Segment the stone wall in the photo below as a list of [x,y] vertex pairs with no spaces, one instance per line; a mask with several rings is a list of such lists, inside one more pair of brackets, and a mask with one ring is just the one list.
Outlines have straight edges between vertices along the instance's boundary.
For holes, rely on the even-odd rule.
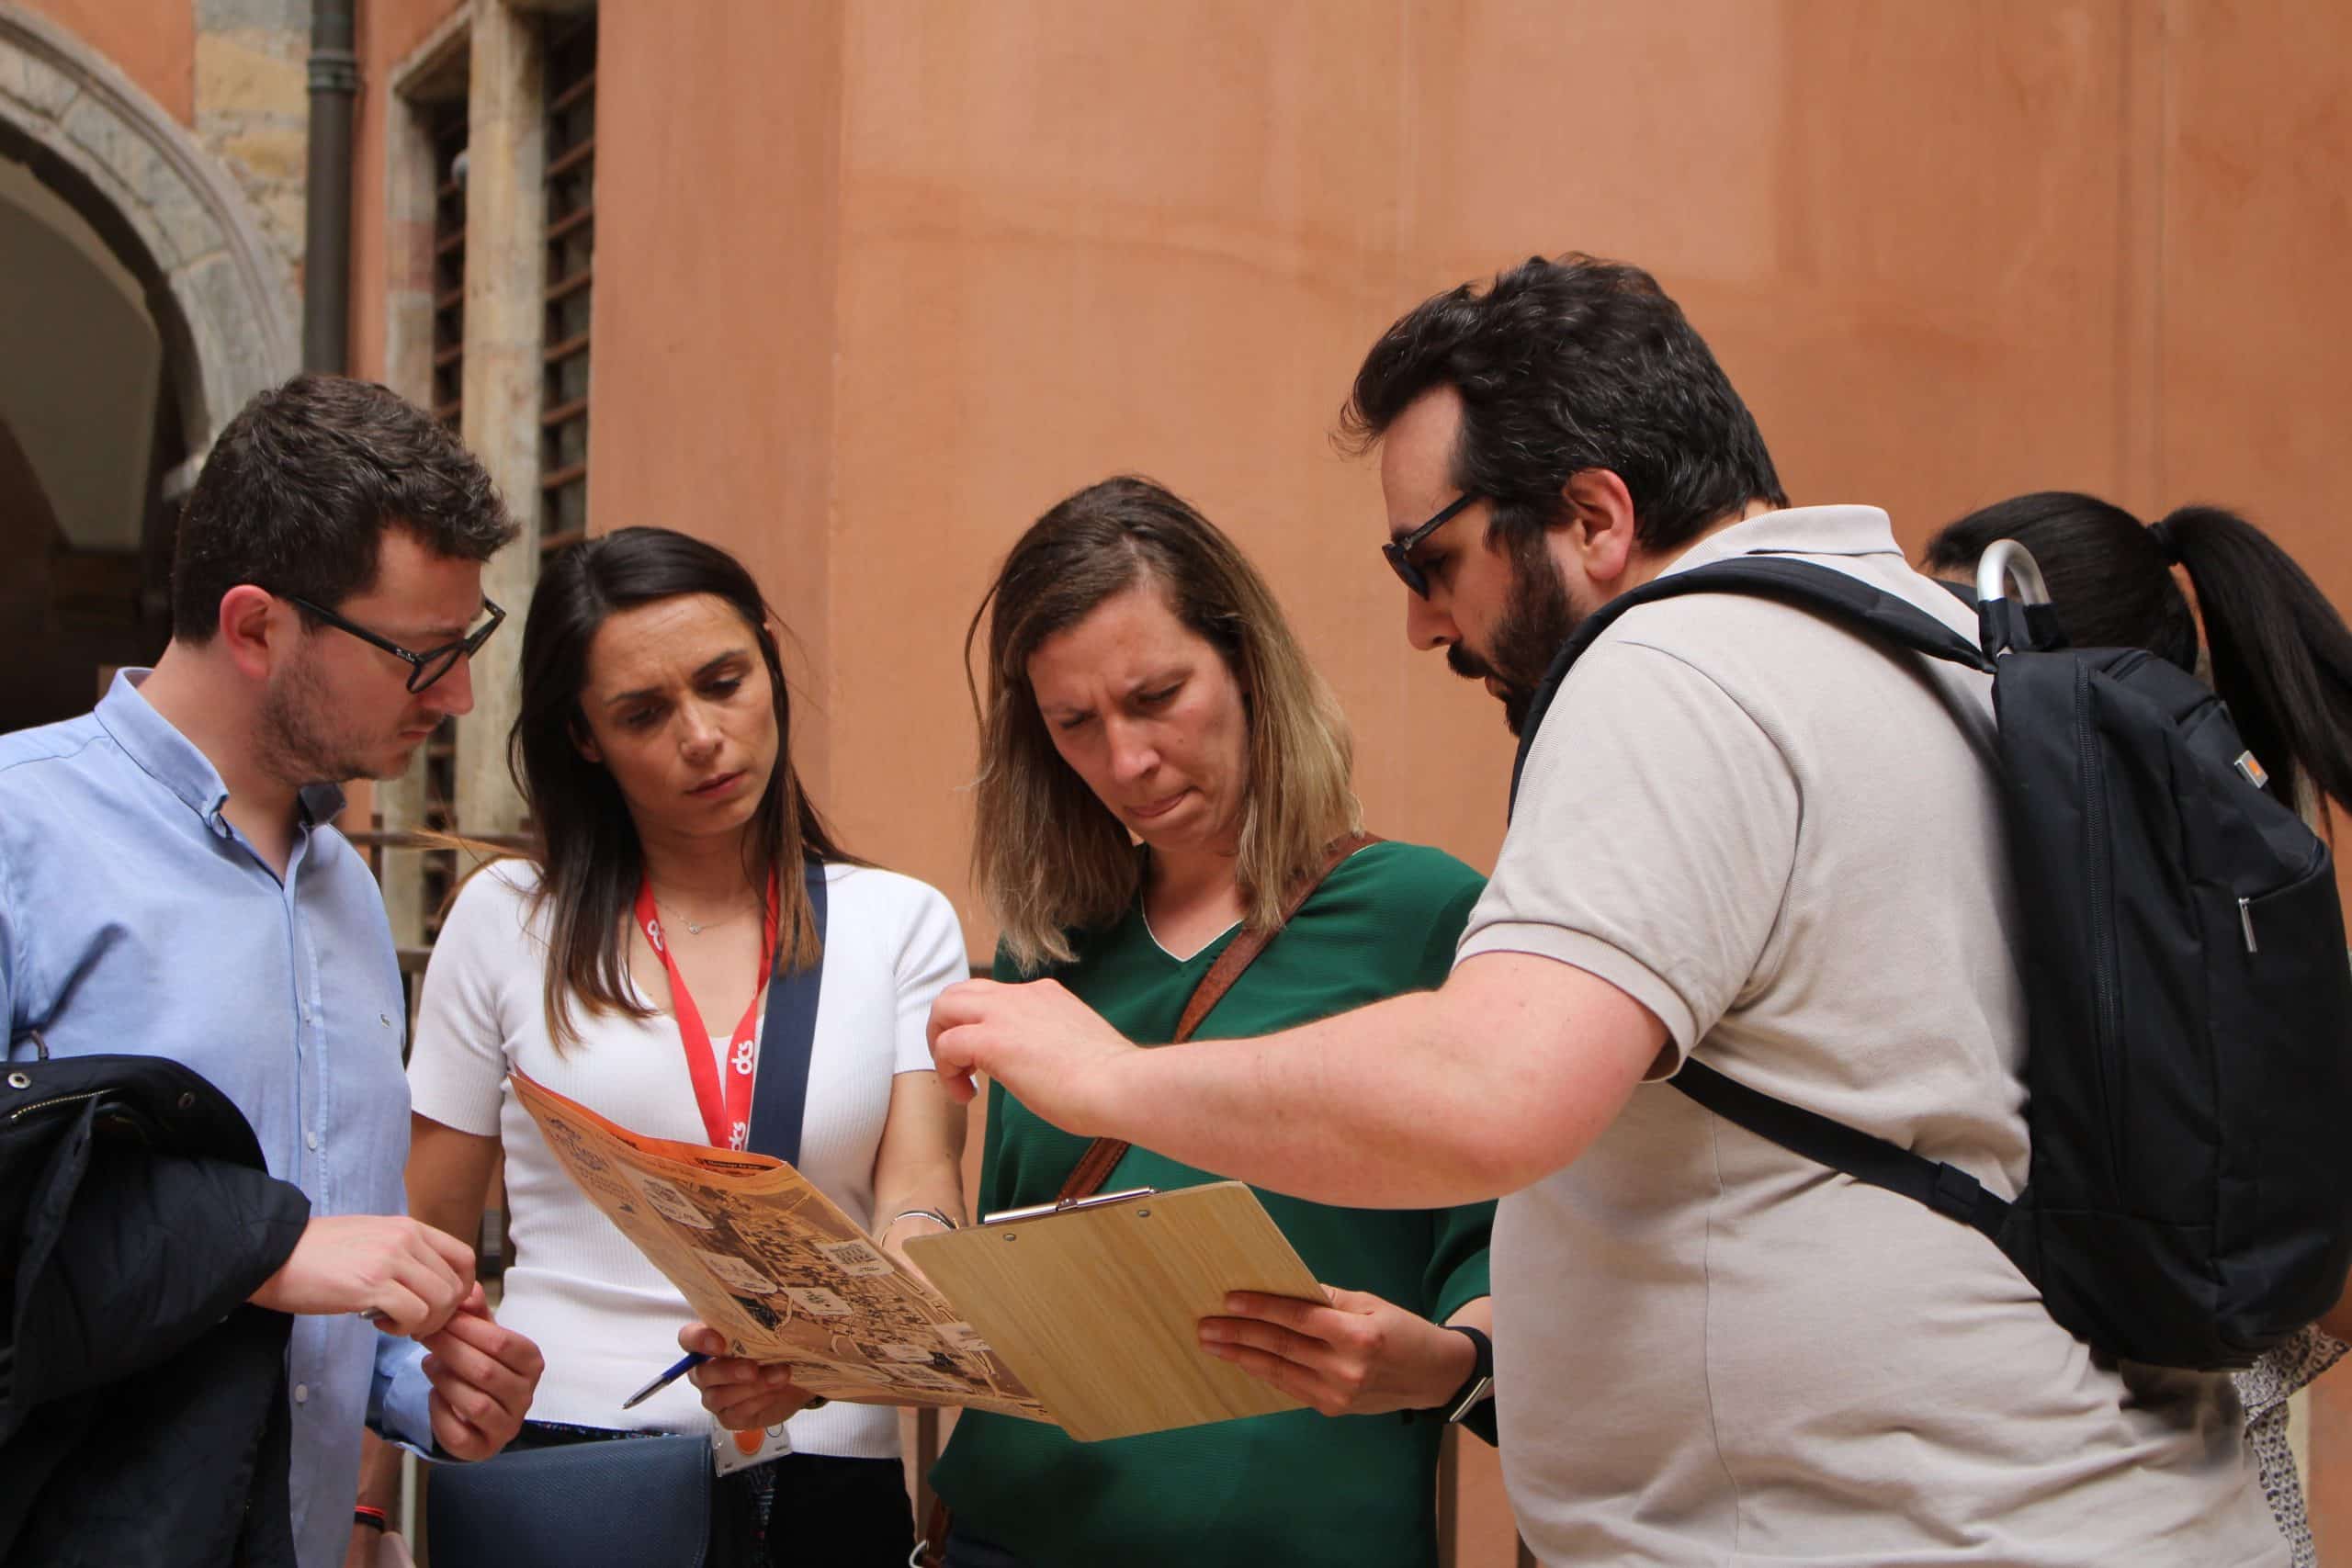
[[[28,164],[116,245],[125,263],[156,298],[182,422],[191,451],[204,452],[216,430],[256,391],[291,374],[297,362],[295,270],[301,243],[300,158],[307,117],[300,114],[300,67],[291,78],[297,116],[290,132],[294,148],[295,187],[284,223],[269,219],[248,191],[246,172],[196,138],[120,69],[69,29],[28,7],[0,0],[0,152]],[[248,84],[226,96],[245,106],[220,109],[220,135],[237,138],[271,131],[287,101]],[[278,20],[298,8],[297,0],[276,0]],[[207,94],[199,87],[198,118],[205,119]]]
[[290,286],[299,290],[304,244],[308,118],[309,0],[195,0],[194,129],[200,145],[221,161],[251,202]]

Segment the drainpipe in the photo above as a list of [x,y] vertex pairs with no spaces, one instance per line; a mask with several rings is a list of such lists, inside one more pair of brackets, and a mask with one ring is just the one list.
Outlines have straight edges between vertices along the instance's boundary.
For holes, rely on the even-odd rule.
[[338,373],[347,369],[354,110],[359,78],[355,50],[355,0],[313,0],[311,42],[308,72],[310,108],[306,209],[302,362],[304,369]]

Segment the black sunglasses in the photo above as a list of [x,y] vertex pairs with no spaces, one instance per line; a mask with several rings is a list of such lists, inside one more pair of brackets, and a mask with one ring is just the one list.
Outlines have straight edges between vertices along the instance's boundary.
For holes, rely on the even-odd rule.
[[463,638],[420,652],[412,651],[333,612],[297,596],[285,595],[286,600],[319,620],[399,658],[412,667],[406,688],[412,694],[422,693],[446,676],[462,658],[469,658],[478,651],[503,622],[507,613],[485,596],[481,603],[491,620]]
[[1381,546],[1382,553],[1397,576],[1414,594],[1426,599],[1429,595],[1430,586],[1427,575],[1412,558],[1413,553],[1428,536],[1459,513],[1482,497],[1476,491],[1466,491],[1423,524],[1402,537],[1390,540]]

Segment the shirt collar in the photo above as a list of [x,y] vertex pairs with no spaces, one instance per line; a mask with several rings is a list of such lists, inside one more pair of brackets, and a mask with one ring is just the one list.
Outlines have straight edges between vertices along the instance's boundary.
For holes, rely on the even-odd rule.
[[1725,527],[1699,540],[1667,566],[1660,575],[1743,555],[1864,556],[1888,554],[1903,558],[1887,513],[1880,508],[1863,505],[1826,505],[1776,510]]
[[303,786],[297,796],[307,823],[313,826],[331,823],[340,815],[346,803],[345,794],[340,785],[329,782]]
[[[152,671],[143,667],[119,670],[96,710],[96,717],[128,757],[220,832],[226,829],[220,812],[230,795],[216,767],[197,746],[152,706],[138,689]],[[303,786],[297,797],[306,823],[315,825],[332,821],[345,806],[344,791],[333,783]]]

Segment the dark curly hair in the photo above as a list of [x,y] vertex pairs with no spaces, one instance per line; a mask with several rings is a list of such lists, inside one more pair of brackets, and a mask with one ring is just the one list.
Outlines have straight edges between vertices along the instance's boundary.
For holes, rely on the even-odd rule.
[[1648,272],[1572,252],[1555,260],[1537,257],[1498,276],[1482,294],[1468,283],[1426,300],[1392,325],[1366,355],[1339,423],[1342,445],[1358,454],[1374,446],[1411,403],[1436,385],[1452,385],[1463,399],[1464,413],[1453,479],[1458,488],[1493,502],[1490,534],[1500,541],[1537,537],[1558,518],[1564,486],[1578,471],[1605,468],[1623,479],[1634,503],[1638,544],[1651,551],[1672,550],[1754,501],[1789,504],[1757,424],[1699,334]]
[[518,532],[486,471],[458,440],[425,412],[380,385],[337,377],[305,374],[256,396],[231,421],[216,441],[183,511],[175,543],[171,599],[175,638],[201,647],[215,635],[221,599],[230,589],[244,583],[332,609],[374,582],[382,532],[392,525],[405,528],[437,556],[484,561]]

